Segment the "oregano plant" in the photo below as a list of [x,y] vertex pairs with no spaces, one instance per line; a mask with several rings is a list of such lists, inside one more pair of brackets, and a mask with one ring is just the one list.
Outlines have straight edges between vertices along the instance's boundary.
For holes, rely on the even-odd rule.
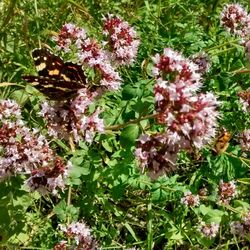
[[[249,63],[250,43],[250,15],[246,7],[246,2],[225,4],[219,1],[204,2],[199,0],[174,2],[170,1],[127,1],[117,2],[109,0],[100,2],[72,1],[54,3],[46,1],[3,2],[0,7],[2,13],[0,45],[0,92],[0,245],[5,249],[125,249],[129,250],[148,249],[248,249],[250,232],[249,184],[250,119]],[[33,8],[34,17],[27,11]]]

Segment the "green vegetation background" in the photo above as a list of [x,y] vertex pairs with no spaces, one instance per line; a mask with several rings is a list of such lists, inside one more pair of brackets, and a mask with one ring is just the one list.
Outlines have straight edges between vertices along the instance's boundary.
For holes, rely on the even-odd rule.
[[[139,128],[127,127],[120,132],[108,134],[98,137],[100,144],[94,144],[90,149],[84,142],[73,153],[64,142],[52,142],[53,147],[64,157],[72,160],[75,169],[70,178],[70,183],[73,187],[71,204],[67,204],[67,192],[60,194],[60,198],[28,193],[23,187],[23,177],[16,177],[0,183],[0,245],[5,249],[50,249],[59,241],[61,236],[56,229],[59,223],[66,222],[68,217],[72,222],[82,218],[93,229],[93,234],[103,249],[125,249],[131,247],[142,249],[230,249],[241,245],[240,240],[232,240],[232,236],[228,233],[229,210],[208,204],[193,212],[184,209],[180,204],[180,199],[186,190],[197,191],[204,180],[211,185],[211,189],[215,188],[220,179],[228,180],[250,176],[247,169],[239,159],[226,156],[213,158],[207,150],[204,154],[208,157],[203,163],[195,163],[184,155],[180,162],[183,173],[161,178],[152,183],[147,176],[141,175],[134,161],[134,150],[135,140],[141,132]],[[11,98],[17,100],[23,109],[23,115],[31,127],[38,127],[43,124],[36,115],[39,110],[39,102],[38,93],[21,80],[21,74],[35,74],[30,52],[35,48],[47,45],[54,49],[55,45],[50,39],[64,23],[71,22],[84,27],[94,37],[101,40],[103,15],[109,13],[119,15],[134,26],[140,37],[141,43],[137,62],[131,67],[122,70],[123,88],[120,92],[106,95],[101,103],[105,110],[104,117],[106,124],[124,123],[143,114],[151,114],[154,109],[152,90],[153,83],[148,84],[151,77],[147,66],[150,62],[150,57],[156,53],[161,53],[166,46],[181,52],[187,57],[200,51],[207,51],[212,59],[212,67],[205,79],[204,91],[214,91],[223,103],[221,107],[222,116],[220,124],[233,131],[244,129],[249,121],[245,114],[238,111],[236,91],[249,88],[249,75],[231,75],[233,71],[243,68],[246,63],[243,48],[238,45],[238,39],[225,32],[220,25],[220,13],[224,5],[231,2],[215,0],[202,1],[194,0],[158,0],[154,1],[130,0],[117,1],[101,0],[78,1],[68,0],[57,1],[41,0],[32,1],[26,0],[1,0],[0,6],[0,99]],[[219,236],[214,240],[205,239],[197,234],[196,227],[198,222],[197,217],[205,216],[217,218],[224,226]],[[239,2],[247,7],[248,0]],[[246,194],[245,203],[241,207],[246,205],[249,199]],[[211,200],[215,199],[216,194],[212,193]],[[249,193],[249,189],[247,185],[244,190]]]

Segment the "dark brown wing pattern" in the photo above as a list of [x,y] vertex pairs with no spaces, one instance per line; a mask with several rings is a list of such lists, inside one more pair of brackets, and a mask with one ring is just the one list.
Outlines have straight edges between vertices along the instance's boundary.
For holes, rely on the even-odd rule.
[[56,100],[62,100],[71,98],[76,94],[78,90],[86,86],[87,82],[86,77],[83,71],[81,66],[71,62],[64,62],[60,57],[53,54],[48,50],[44,48],[40,49],[35,49],[32,54],[36,68],[38,72],[38,76],[23,76],[23,79],[28,82],[35,87],[41,92],[46,95],[49,99]]

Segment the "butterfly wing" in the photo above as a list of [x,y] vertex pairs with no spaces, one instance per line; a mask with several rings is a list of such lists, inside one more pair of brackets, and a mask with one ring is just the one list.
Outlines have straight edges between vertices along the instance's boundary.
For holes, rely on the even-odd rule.
[[226,151],[229,145],[229,142],[232,137],[232,134],[228,131],[224,129],[223,129],[219,136],[217,138],[215,142],[214,149],[214,151],[218,154],[220,154]]
[[66,62],[63,67],[61,71],[61,75],[64,80],[73,80],[79,82],[79,84],[85,85],[87,84],[86,77],[83,71],[81,66],[77,64],[75,64],[71,62]]
[[48,50],[43,48],[41,49],[35,49],[32,54],[36,68],[38,72],[38,76],[23,76],[23,79],[28,82],[33,86],[53,100],[62,100],[66,99],[71,98],[76,94],[78,90],[82,88],[87,84],[86,77],[83,71],[81,66],[73,63],[69,62],[64,63],[62,59],[58,56],[53,54]]
[[60,78],[61,71],[64,65],[64,63],[62,59],[60,57],[53,54],[48,50],[44,48],[40,49],[36,49],[32,51],[32,55],[34,62],[36,68],[39,76],[47,77],[52,76],[50,77],[55,77]]
[[49,99],[54,100],[60,101],[71,98],[75,96],[77,92],[77,90],[82,88],[82,85],[79,85],[79,83],[75,81],[66,81],[62,79],[58,79],[49,77],[37,76],[23,76],[23,79],[28,82],[34,87],[47,96]]

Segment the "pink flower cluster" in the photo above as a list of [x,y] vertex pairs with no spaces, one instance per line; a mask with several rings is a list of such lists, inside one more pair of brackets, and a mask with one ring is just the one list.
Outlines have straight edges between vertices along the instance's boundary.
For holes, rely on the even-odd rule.
[[[67,238],[75,240],[76,248],[73,249],[96,250],[98,249],[98,248],[96,243],[94,239],[92,238],[90,230],[86,225],[85,223],[81,222],[73,222],[66,227],[62,225],[60,225],[60,227],[61,231],[65,234]],[[60,242],[62,243],[57,244],[54,248],[54,250],[58,249],[68,249],[67,242],[65,241]],[[74,246],[69,246],[72,247]]]
[[54,37],[54,39],[57,43],[57,47],[65,51],[70,51],[70,45],[74,44],[78,51],[77,56],[78,54],[78,59],[81,64],[86,67],[87,66],[92,69],[94,69],[97,74],[97,80],[100,81],[100,85],[110,90],[116,90],[120,87],[121,79],[118,73],[115,69],[111,64],[110,60],[106,51],[102,49],[98,42],[94,40],[89,38],[86,33],[83,29],[78,27],[73,24],[68,23],[62,26],[61,30],[57,37]]
[[[157,54],[153,59],[154,63],[153,72],[156,78],[156,83],[154,89],[156,103],[157,119],[158,123],[164,125],[166,128],[164,133],[155,135],[165,142],[160,146],[154,147],[154,140],[158,140],[152,136],[148,137],[147,143],[153,145],[150,149],[154,154],[150,153],[143,143],[144,137],[139,138],[136,154],[140,161],[144,167],[146,163],[155,161],[152,159],[145,159],[153,157],[159,153],[169,162],[173,165],[177,158],[177,153],[181,150],[188,150],[192,151],[193,147],[200,149],[205,145],[210,142],[216,133],[217,119],[219,115],[217,110],[219,103],[216,98],[212,93],[196,93],[202,85],[201,76],[198,72],[200,68],[195,64],[182,56],[180,53],[176,52],[169,48],[165,48],[162,55]],[[160,173],[162,173],[163,166],[159,164]]]
[[250,33],[250,16],[247,12],[241,5],[237,4],[229,4],[224,7],[224,8],[221,13],[221,24],[231,33],[239,36],[243,38],[249,37]]
[[21,112],[18,104],[13,101],[9,100],[0,101],[1,118],[0,129],[0,142],[2,154],[0,160],[1,178],[6,176],[11,175],[22,172],[30,173],[32,169],[36,168],[36,165],[48,165],[50,160],[53,155],[53,151],[50,149],[49,144],[46,140],[44,136],[37,134],[37,131],[32,131],[24,125],[24,123],[21,119]]
[[167,138],[159,134],[154,135],[150,136],[143,133],[138,140],[137,146],[135,154],[140,162],[142,169],[146,168],[149,170],[149,174],[152,179],[155,179],[161,175],[165,173],[171,173],[176,169],[175,164],[177,157],[178,148],[172,146],[167,143]]
[[21,118],[21,110],[18,104],[13,100],[1,100],[0,103],[0,122],[2,122],[6,120],[11,120],[11,116],[14,120]]
[[206,222],[201,222],[201,224],[199,228],[199,229],[203,236],[207,237],[208,238],[212,238],[216,237],[217,233],[218,235],[219,229],[219,224],[213,222],[208,224],[204,223]]
[[132,63],[137,54],[137,49],[139,41],[133,28],[119,18],[109,16],[104,23],[104,33],[108,35],[113,46],[112,53],[102,48],[100,44],[96,40],[89,38],[84,29],[80,28],[73,24],[69,23],[62,26],[61,30],[57,36],[53,38],[56,42],[58,48],[66,52],[70,51],[72,46],[77,53],[78,62],[84,67],[92,70],[95,76],[93,81],[87,86],[78,91],[77,97],[66,102],[56,102],[51,105],[45,102],[42,106],[41,116],[47,120],[47,123],[49,135],[64,139],[68,139],[70,134],[72,133],[76,142],[83,139],[88,142],[92,142],[95,132],[104,133],[104,125],[103,121],[98,115],[102,112],[98,107],[94,112],[89,113],[89,106],[107,90],[118,90],[121,84],[121,78],[115,68],[116,64],[127,64]]
[[240,103],[242,104],[242,108],[244,112],[250,112],[250,91],[248,90],[244,91],[242,91],[238,92],[238,96],[240,97]]
[[[238,35],[241,39],[240,43],[245,47],[246,58],[250,61],[250,15],[241,5],[237,4],[229,4],[224,7],[224,8],[221,14],[221,22],[222,26],[224,26],[226,30],[235,35]],[[250,106],[245,103],[247,102],[243,102],[243,104],[248,106],[249,107]]]
[[30,177],[26,182],[31,191],[35,191],[35,190],[42,194],[52,193],[50,194],[55,195],[57,194],[57,189],[59,188],[64,191],[65,185],[65,179],[67,176],[69,167],[71,167],[71,163],[70,162],[65,166],[64,162],[59,157],[54,160],[53,165],[52,167],[43,167],[36,169],[33,170]]
[[204,93],[197,94],[195,93],[201,85],[201,76],[196,72],[198,69],[196,65],[188,60],[182,57],[179,53],[175,52],[170,49],[165,49],[163,55],[157,55],[154,59],[155,65],[153,71],[158,79],[154,89],[156,102],[156,109],[158,113],[158,123],[166,125],[166,137],[168,137],[168,141],[173,144],[179,144],[187,146],[188,144],[193,145],[198,148],[200,148],[210,141],[215,135],[216,122],[219,115],[217,109],[219,103],[216,98],[212,93],[202,94]]
[[[57,175],[62,174],[65,169],[64,163],[58,158],[50,147],[48,142],[44,136],[40,134],[35,130],[31,130],[27,127],[22,119],[19,105],[13,101],[9,100],[2,100],[0,103],[1,116],[0,129],[0,147],[1,151],[0,164],[0,179],[10,176],[23,173],[26,174],[33,174],[34,170],[38,172],[42,169],[47,168],[53,169],[59,160],[61,172]],[[53,192],[59,185],[53,184],[53,189],[49,189]],[[56,177],[51,177],[50,183],[54,182]],[[44,181],[45,187],[47,184],[46,175]],[[37,190],[34,186],[31,190]]]
[[219,193],[218,191],[219,197],[219,201],[224,204],[229,204],[230,200],[235,197],[237,193],[236,190],[236,186],[234,181],[227,182],[223,182],[222,179],[219,184]]
[[75,99],[71,100],[66,104],[62,102],[55,103],[51,106],[48,102],[43,102],[40,114],[47,122],[47,126],[49,135],[55,137],[68,140],[70,135],[73,135],[75,142],[78,142],[82,139],[90,143],[92,142],[94,136],[97,131],[103,134],[104,130],[104,126],[103,119],[99,119],[100,110],[98,109],[93,113],[87,116],[89,104],[92,104],[94,97],[93,93],[91,93],[86,90],[79,92],[78,96]]
[[240,221],[236,221],[232,222],[230,226],[231,226],[231,233],[237,235],[239,235],[241,237],[249,236],[250,234],[250,211],[246,212],[246,214],[245,212]]
[[199,206],[200,202],[199,195],[195,195],[193,194],[189,191],[184,194],[184,197],[181,198],[181,203],[182,203],[187,206],[192,207]]
[[240,143],[240,146],[243,151],[250,151],[250,129],[247,129],[242,132],[240,134],[239,132],[238,139]]
[[107,43],[108,43],[111,53],[111,55],[114,61],[121,65],[126,65],[131,64],[134,60],[137,54],[139,43],[140,45],[140,40],[139,40],[135,31],[128,23],[124,21],[120,18],[112,15],[108,15],[108,16],[104,18],[104,24],[103,33],[108,39]]
[[190,87],[192,87],[192,92],[196,91],[201,85],[201,75],[197,72],[199,68],[196,64],[185,58],[179,53],[175,51],[170,48],[165,48],[162,55],[156,54],[153,58],[154,66],[152,71],[155,77],[161,82],[167,77],[168,77],[169,82],[175,83],[176,85],[180,84],[181,85],[184,83]]
[[78,61],[85,67],[91,68],[96,73],[96,85],[111,90],[118,90],[121,84],[121,79],[114,65],[125,64],[127,65],[132,63],[137,55],[139,43],[136,33],[132,27],[130,27],[128,23],[121,20],[120,18],[109,15],[107,18],[104,18],[104,28],[103,33],[108,37],[108,41],[103,44],[109,44],[109,48],[111,52],[104,49],[101,46],[96,40],[89,38],[84,30],[70,23],[63,25],[57,37],[54,37],[58,48],[66,51],[70,51],[70,46],[74,44],[78,52]]
[[53,37],[53,39],[57,44],[57,48],[60,49],[65,50],[63,51],[68,52],[70,51],[70,47],[73,41],[78,43],[83,40],[87,38],[87,35],[84,29],[82,29],[73,24],[69,23],[68,23],[64,25],[63,25],[58,35]]
[[118,90],[121,84],[121,79],[118,73],[112,65],[109,57],[108,56],[107,52],[101,48],[97,41],[88,38],[84,40],[77,44],[78,46],[79,51],[78,55],[80,63],[84,65],[88,65],[90,68],[94,69],[99,76],[100,80],[100,85],[107,88],[109,90]]

